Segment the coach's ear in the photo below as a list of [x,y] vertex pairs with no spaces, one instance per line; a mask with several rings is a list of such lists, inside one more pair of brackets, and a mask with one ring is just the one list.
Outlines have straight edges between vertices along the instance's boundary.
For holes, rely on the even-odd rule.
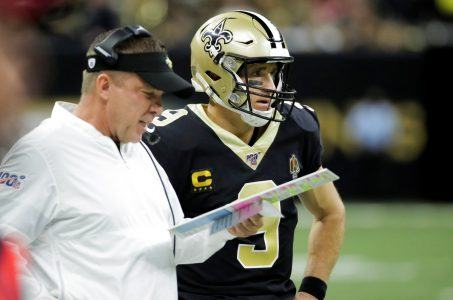
[[107,74],[103,72],[102,71],[97,77],[95,81],[96,88],[96,92],[102,100],[107,101],[108,101],[109,97],[109,93],[111,92],[112,78]]

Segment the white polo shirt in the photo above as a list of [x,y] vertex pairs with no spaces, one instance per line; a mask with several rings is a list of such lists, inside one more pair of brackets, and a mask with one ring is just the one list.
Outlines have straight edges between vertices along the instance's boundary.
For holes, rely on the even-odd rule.
[[164,171],[146,147],[140,143],[122,144],[119,150],[113,141],[99,132],[90,124],[74,116],[70,111],[74,109],[75,105],[57,102],[50,118],[17,142],[6,156],[0,168],[0,232],[2,236],[16,235],[21,237],[28,245],[31,258],[26,267],[22,281],[25,299],[93,299],[97,300],[132,299],[177,299],[176,264],[202,262],[223,246],[226,240],[233,238],[225,231],[208,239],[206,231],[182,241],[170,235],[168,228],[183,220],[182,209]]

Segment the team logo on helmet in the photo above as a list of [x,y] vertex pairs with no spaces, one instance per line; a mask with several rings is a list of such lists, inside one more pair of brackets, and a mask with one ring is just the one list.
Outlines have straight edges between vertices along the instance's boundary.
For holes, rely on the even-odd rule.
[[204,50],[209,53],[210,57],[214,56],[221,51],[222,47],[219,41],[223,40],[225,45],[231,42],[233,38],[232,32],[228,30],[224,30],[224,26],[227,19],[223,19],[218,25],[216,25],[214,29],[205,31],[202,35],[201,40],[205,43]]

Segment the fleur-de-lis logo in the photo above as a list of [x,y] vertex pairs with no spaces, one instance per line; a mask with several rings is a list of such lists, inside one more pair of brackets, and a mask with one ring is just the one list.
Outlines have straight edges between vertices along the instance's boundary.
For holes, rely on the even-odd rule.
[[202,35],[201,40],[205,43],[204,50],[209,53],[210,57],[214,56],[221,51],[222,47],[219,41],[223,40],[225,45],[232,41],[233,37],[232,32],[228,30],[224,30],[224,26],[227,19],[223,19],[218,25],[216,25],[214,29],[205,31]]

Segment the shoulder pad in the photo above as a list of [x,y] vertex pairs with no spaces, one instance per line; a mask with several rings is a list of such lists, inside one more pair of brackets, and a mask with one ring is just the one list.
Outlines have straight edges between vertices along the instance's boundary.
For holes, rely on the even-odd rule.
[[159,116],[155,117],[152,123],[148,125],[141,139],[147,144],[151,146],[163,143],[174,147],[189,148],[193,146],[197,140],[196,136],[194,136],[195,124],[192,116],[185,107],[184,109],[174,109],[166,110]]
[[310,107],[307,105],[303,105],[299,103],[295,103],[293,109],[291,113],[290,118],[292,120],[302,129],[308,131],[315,131],[319,129],[319,123],[315,110]]

